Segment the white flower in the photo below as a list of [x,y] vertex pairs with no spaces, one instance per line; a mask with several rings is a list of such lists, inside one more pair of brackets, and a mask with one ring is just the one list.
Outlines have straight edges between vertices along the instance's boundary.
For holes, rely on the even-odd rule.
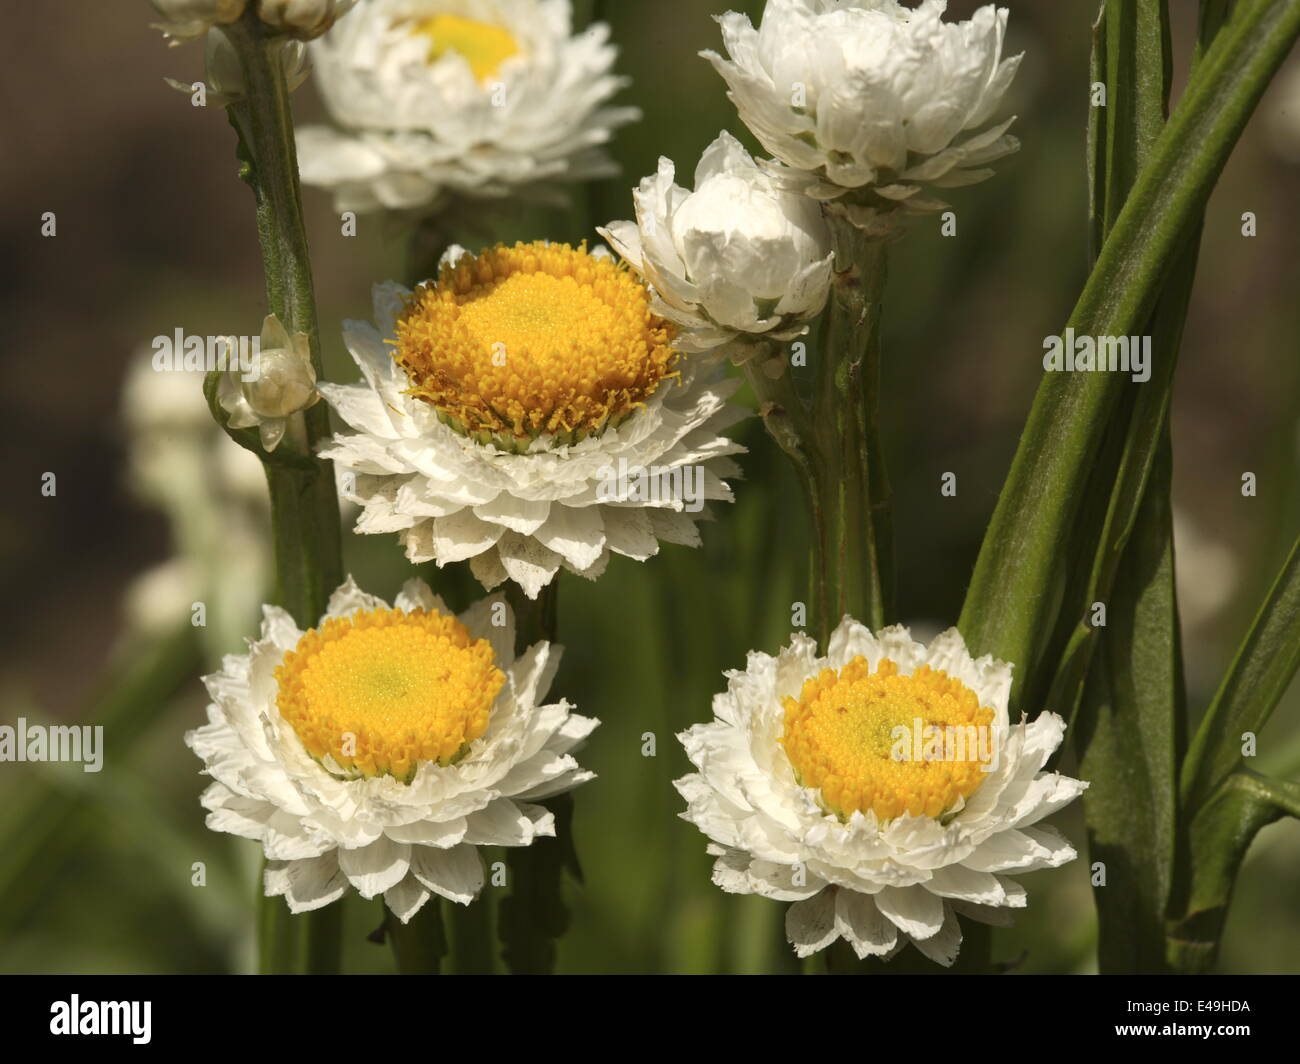
[[731,11],[719,18],[730,61],[709,50],[704,53],[726,81],[743,121],[782,164],[781,178],[812,196],[827,201],[870,235],[885,235],[900,214],[942,209],[946,205],[925,193],[928,188],[949,188],[978,182],[993,174],[984,165],[1018,149],[1018,141],[1005,133],[1012,120],[981,130],[994,114],[1020,63],[1020,55],[1000,61],[1007,11],[987,4],[965,22],[942,23],[945,0],[926,0],[913,10],[893,0],[769,0],[757,31],[745,16]]
[[336,127],[306,126],[298,134],[302,182],[334,190],[339,210],[434,210],[448,193],[497,199],[523,190],[544,194],[554,183],[582,181],[618,172],[602,150],[615,128],[639,117],[636,108],[609,108],[605,103],[626,81],[610,73],[615,56],[603,23],[572,37],[569,0],[367,0],[312,47],[318,84]]
[[[899,625],[874,634],[847,616],[831,637],[827,656],[819,658],[814,641],[800,633],[775,657],[753,651],[744,671],[728,672],[728,690],[714,698],[714,722],[693,727],[679,737],[698,772],[675,783],[689,806],[684,815],[711,839],[715,883],[727,892],[756,893],[793,904],[787,912],[786,934],[801,958],[844,938],[860,958],[891,955],[910,941],[929,958],[947,966],[955,960],[961,939],[957,913],[984,922],[1007,923],[1005,909],[1026,906],[1026,892],[1011,875],[1069,862],[1076,852],[1058,832],[1038,822],[1082,793],[1086,783],[1041,769],[1062,739],[1065,723],[1052,712],[1010,727],[1007,710],[1012,667],[987,656],[973,660],[959,632],[950,628],[924,647]],[[925,747],[937,734],[941,747]]]
[[154,7],[166,21],[156,24],[155,28],[162,30],[173,45],[199,38],[215,25],[233,22],[241,16],[247,4],[247,0],[152,0]]
[[719,434],[748,412],[725,401],[738,385],[713,371],[679,368],[666,325],[649,314],[649,295],[631,273],[604,257],[562,245],[535,244],[485,250],[476,260],[453,248],[437,281],[414,295],[394,283],[375,287],[375,323],[345,322],[344,340],[366,379],[361,385],[321,384],[322,395],[354,432],[340,435],[320,453],[357,476],[350,497],[364,508],[356,532],[398,532],[411,562],[470,560],[475,575],[489,589],[510,578],[534,598],[562,566],[594,580],[614,552],[641,561],[658,552],[659,540],[698,546],[697,520],[707,516],[706,501],[732,499],[723,477],[740,475],[730,456],[745,449]]
[[705,151],[696,167],[694,192],[675,185],[674,163],[661,157],[657,175],[643,179],[634,194],[637,222],[614,222],[600,231],[617,251],[652,285],[657,295],[655,310],[687,330],[677,343],[681,350],[703,351],[743,338],[788,340],[807,331],[806,322],[821,312],[828,296],[832,272],[831,235],[818,203],[779,187],[730,134],[723,132]]
[[244,655],[227,655],[220,672],[204,679],[211,697],[209,723],[185,736],[214,781],[202,795],[209,828],[260,841],[267,858],[265,893],[284,896],[293,913],[324,907],[354,887],[365,899],[379,896],[404,923],[434,894],[467,905],[485,881],[479,846],[523,846],[555,832],[552,814],[535,803],[593,778],[570,755],[598,722],[572,713],[568,702],[542,704],[559,662],[559,648],[540,641],[516,659],[514,625],[504,604],[484,599],[456,619],[418,579],[406,583],[393,611],[350,581],[334,593],[320,626],[303,634],[284,610],[266,606],[261,636]]
[[227,343],[229,367],[223,375],[218,393],[220,404],[229,416],[228,425],[234,429],[258,427],[263,448],[272,452],[283,439],[293,417],[319,400],[308,338],[304,332],[290,336],[274,314],[265,317],[260,338],[260,349],[249,372],[235,365],[234,343]]
[[277,30],[287,32],[302,40],[306,40],[320,36],[332,27],[334,23],[352,8],[356,0],[257,0],[259,18]]
[[165,362],[159,367],[156,348],[139,350],[129,363],[122,390],[122,420],[125,433],[128,482],[133,494],[166,515],[172,557],[133,577],[124,594],[124,617],[132,630],[157,636],[193,624],[195,604],[204,604],[204,622],[197,633],[206,655],[213,661],[240,643],[265,594],[272,567],[267,545],[270,525],[266,480],[261,461],[230,439],[213,418],[203,393],[205,371]]

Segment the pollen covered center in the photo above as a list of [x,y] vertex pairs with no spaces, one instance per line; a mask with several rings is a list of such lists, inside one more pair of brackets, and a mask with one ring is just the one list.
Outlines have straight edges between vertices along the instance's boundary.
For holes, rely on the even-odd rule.
[[482,442],[522,451],[538,436],[548,434],[565,444],[602,432],[644,404],[666,378],[676,375],[671,326],[651,313],[648,289],[623,266],[568,245],[537,242],[489,248],[475,258],[465,257],[416,290],[397,324],[394,357],[407,373],[410,393],[430,403],[449,426]]
[[314,758],[331,757],[345,776],[375,776],[387,774],[409,783],[420,762],[430,761],[445,765],[457,760],[486,729],[491,709],[505,679],[486,640],[473,638],[456,618],[435,612],[379,609],[326,620],[319,628],[309,630],[276,670],[278,709]]
[[494,76],[504,61],[520,53],[521,49],[513,35],[500,26],[453,14],[439,14],[417,21],[412,31],[432,41],[429,56],[431,64],[449,53],[459,54],[467,61],[475,78],[482,84]]
[[940,817],[977,789],[985,777],[984,765],[993,757],[993,709],[981,707],[975,693],[943,671],[924,666],[904,677],[892,660],[882,659],[874,673],[865,657],[857,656],[838,671],[828,668],[804,682],[799,698],[784,697],[784,732],[780,740],[802,786],[819,790],[825,807],[842,818],[872,809],[882,822],[903,815]]

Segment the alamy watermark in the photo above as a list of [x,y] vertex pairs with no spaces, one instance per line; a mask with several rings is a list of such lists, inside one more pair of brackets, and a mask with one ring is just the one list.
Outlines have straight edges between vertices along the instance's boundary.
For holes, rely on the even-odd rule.
[[681,503],[681,509],[689,513],[699,513],[704,507],[704,469],[699,466],[650,466],[630,465],[625,459],[619,458],[617,466],[607,465],[598,470],[597,501],[602,503],[621,502],[634,502],[656,505]]
[[29,724],[25,717],[19,717],[16,726],[0,725],[0,762],[81,762],[85,772],[100,772],[103,762],[103,726],[51,725]]
[[983,772],[995,771],[1000,763],[1000,747],[997,730],[988,725],[944,725],[928,724],[919,717],[912,720],[911,728],[904,724],[894,726],[891,730],[892,747],[891,757],[894,761],[979,762]]
[[1043,369],[1049,372],[1131,372],[1133,382],[1144,383],[1151,378],[1151,336],[1106,336],[1076,335],[1073,328],[1067,328],[1064,334],[1048,336],[1044,340]]
[[259,378],[261,336],[213,336],[187,335],[178,327],[172,336],[158,335],[150,342],[153,350],[152,367],[157,372],[195,372],[230,371],[238,373],[243,381],[250,382]]

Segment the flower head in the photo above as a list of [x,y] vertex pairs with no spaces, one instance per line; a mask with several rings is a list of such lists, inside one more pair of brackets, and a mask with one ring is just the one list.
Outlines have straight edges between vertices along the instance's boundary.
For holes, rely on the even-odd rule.
[[554,185],[612,175],[617,170],[601,150],[615,129],[639,116],[634,108],[610,108],[606,102],[625,82],[611,73],[615,52],[601,23],[573,37],[569,0],[366,0],[312,47],[318,85],[336,125],[306,127],[298,133],[302,181],[333,190],[340,210],[435,210],[449,194],[485,199],[555,190]]
[[797,633],[777,657],[752,652],[745,670],[728,673],[728,691],[715,697],[713,723],[697,725],[679,736],[698,771],[675,783],[689,806],[684,815],[711,839],[715,883],[730,893],[754,893],[793,903],[786,916],[787,935],[799,956],[806,956],[843,937],[860,957],[888,957],[911,941],[931,960],[951,965],[961,942],[957,913],[984,922],[1003,922],[1003,909],[1026,906],[1026,892],[1011,875],[1069,862],[1076,852],[1058,832],[1037,822],[1081,794],[1086,783],[1041,769],[1062,740],[1065,723],[1051,712],[1011,727],[1007,718],[1012,666],[987,656],[973,660],[956,628],[939,635],[928,647],[914,641],[901,625],[873,633],[846,617],[830,638],[827,656],[819,658],[814,640]]
[[185,736],[214,781],[201,796],[210,828],[258,840],[267,856],[266,894],[283,895],[294,913],[322,907],[355,887],[366,899],[380,895],[404,923],[434,894],[468,905],[485,881],[478,846],[521,846],[555,832],[553,815],[534,801],[572,789],[592,777],[570,755],[598,722],[572,713],[568,702],[542,704],[559,662],[559,648],[540,641],[516,659],[514,625],[503,603],[484,600],[457,617],[418,580],[411,580],[397,597],[395,609],[349,582],[335,592],[319,625],[302,633],[284,610],[267,606],[260,639],[243,655],[226,657],[220,673],[204,678],[211,696],[209,723]]
[[357,532],[398,532],[412,562],[469,560],[476,576],[489,589],[510,578],[534,598],[562,566],[593,579],[603,570],[611,552],[642,560],[658,552],[659,540],[697,545],[696,521],[707,515],[707,501],[732,498],[722,478],[739,474],[730,456],[744,449],[719,434],[746,413],[725,401],[737,385],[699,367],[682,366],[671,347],[672,327],[653,313],[645,286],[609,256],[563,245],[532,244],[490,248],[475,257],[456,247],[446,255],[438,278],[413,292],[393,284],[375,287],[375,323],[345,322],[344,340],[366,379],[359,385],[321,384],[321,393],[350,428],[320,452],[355,477],[347,496],[363,506]]
[[173,45],[184,43],[202,36],[215,25],[231,23],[241,17],[249,0],[152,0],[153,4],[165,21],[156,25]]
[[945,0],[925,0],[914,9],[892,0],[769,0],[758,30],[742,15],[731,11],[719,18],[729,60],[709,50],[703,53],[728,83],[731,96],[748,128],[783,165],[778,171],[784,183],[825,201],[871,235],[886,235],[901,215],[944,208],[928,191],[970,184],[992,176],[986,164],[1018,149],[1018,142],[1005,132],[1012,120],[985,129],[1016,72],[1021,56],[1000,60],[1008,11],[987,4],[965,22],[942,22]]
[[724,131],[705,151],[696,170],[694,192],[675,185],[674,163],[662,157],[656,176],[644,178],[634,194],[637,222],[614,222],[601,231],[615,248],[654,288],[656,311],[684,329],[677,346],[685,350],[708,350],[742,339],[790,339],[808,330],[805,323],[822,311],[828,295],[832,270],[831,235],[817,202],[779,187],[771,175],[757,165],[736,139]]
[[229,416],[228,425],[234,429],[258,427],[263,448],[273,452],[285,435],[292,417],[313,405],[319,398],[308,338],[304,332],[290,336],[274,314],[265,317],[260,338],[260,348],[250,372],[240,371],[233,356],[228,359],[229,366],[222,378],[219,393],[220,404]]
[[357,0],[257,0],[259,17],[274,29],[290,34],[301,40],[308,40],[319,36],[329,30],[337,20],[352,9]]

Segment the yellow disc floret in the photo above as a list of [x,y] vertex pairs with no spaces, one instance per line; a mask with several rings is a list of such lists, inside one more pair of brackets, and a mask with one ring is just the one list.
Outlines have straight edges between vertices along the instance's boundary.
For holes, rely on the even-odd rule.
[[430,39],[431,43],[429,61],[434,62],[449,53],[459,54],[467,61],[475,78],[482,84],[495,76],[502,62],[520,53],[519,45],[511,33],[499,26],[453,14],[439,14],[417,21],[412,30]]
[[505,679],[486,640],[473,638],[457,618],[424,610],[377,609],[326,620],[318,629],[308,630],[276,670],[278,708],[312,756],[323,762],[328,756],[346,777],[390,775],[409,783],[421,762],[452,763],[486,730],[491,709]]
[[992,754],[992,709],[981,707],[976,694],[943,671],[923,666],[908,675],[900,675],[894,662],[883,658],[874,673],[865,657],[858,656],[837,671],[828,667],[804,683],[799,698],[784,697],[784,731],[781,741],[802,786],[819,790],[824,806],[842,818],[872,809],[882,822],[903,815],[940,817],[979,787]]
[[562,444],[600,433],[644,404],[666,378],[676,375],[671,326],[651,313],[648,289],[631,273],[609,258],[594,257],[583,247],[537,242],[494,247],[443,268],[437,280],[419,286],[397,323],[394,357],[410,378],[410,393],[433,405],[447,425],[482,442],[522,451],[539,435],[549,435]]

